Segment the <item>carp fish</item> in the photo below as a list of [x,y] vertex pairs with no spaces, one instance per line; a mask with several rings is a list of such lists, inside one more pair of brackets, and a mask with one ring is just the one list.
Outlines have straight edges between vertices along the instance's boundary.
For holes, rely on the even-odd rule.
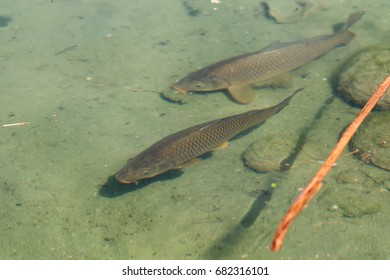
[[354,38],[355,34],[348,30],[351,26],[363,16],[364,12],[360,11],[349,16],[346,22],[341,29],[332,34],[313,37],[290,42],[274,42],[263,49],[258,51],[240,55],[220,61],[192,73],[174,83],[172,86],[176,91],[182,94],[193,92],[200,92],[222,90],[227,90],[233,99],[239,103],[247,104],[253,101],[254,97],[254,93],[249,85],[262,81],[269,80],[295,69],[328,52],[337,46],[346,44]]
[[193,126],[170,135],[162,139],[128,161],[127,163],[115,176],[118,181],[125,184],[135,183],[142,179],[153,177],[172,169],[179,169],[193,162],[200,156],[219,147],[224,147],[228,140],[240,133],[248,129],[264,122],[272,116],[278,113],[288,105],[291,99],[296,93],[303,89],[299,89],[290,96],[278,104],[268,108],[248,111],[243,113],[211,121]]

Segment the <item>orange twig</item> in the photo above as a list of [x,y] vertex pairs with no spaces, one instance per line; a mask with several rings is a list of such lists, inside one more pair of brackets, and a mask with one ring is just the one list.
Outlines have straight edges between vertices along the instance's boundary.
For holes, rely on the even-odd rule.
[[328,173],[358,128],[386,91],[390,86],[390,74],[382,83],[374,93],[353,121],[345,131],[332,151],[317,173],[308,184],[289,209],[283,218],[277,229],[271,244],[271,251],[279,251],[281,248],[287,232],[292,222],[302,209],[307,204],[322,187],[322,180]]

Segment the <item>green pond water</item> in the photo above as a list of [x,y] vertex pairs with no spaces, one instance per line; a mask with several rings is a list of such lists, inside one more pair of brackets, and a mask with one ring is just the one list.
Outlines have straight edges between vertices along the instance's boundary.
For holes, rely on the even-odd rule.
[[[382,8],[387,1],[327,1],[311,1],[316,5],[304,19],[285,24],[277,24],[264,16],[264,10],[259,1],[222,1],[218,4],[206,0],[122,1],[70,0],[2,1],[0,15],[0,124],[30,122],[23,126],[0,127],[0,259],[390,259],[390,239],[386,237],[390,229],[390,172],[363,163],[346,150],[324,182],[324,188],[293,223],[281,252],[273,253],[268,250],[276,227],[290,205],[325,160],[343,130],[359,111],[335,95],[331,81],[332,73],[356,51],[373,44],[388,44],[388,10]],[[337,49],[292,72],[291,86],[281,88],[266,87],[257,90],[255,101],[248,105],[236,105],[222,92],[192,94],[184,97],[184,104],[168,102],[155,92],[166,90],[178,79],[199,68],[228,57],[261,49],[275,41],[289,41],[331,33],[333,24],[344,21],[348,14],[365,9],[366,15],[350,29],[358,36],[348,45]],[[300,87],[304,88],[283,111],[258,128],[230,142],[228,148],[216,151],[209,157],[181,171],[170,172],[136,185],[125,186],[115,182],[113,176],[129,159],[166,135],[202,122],[276,104]],[[293,166],[286,172],[256,173],[245,166],[241,157],[249,145],[259,139],[268,139],[280,139],[275,144],[285,143],[295,146],[297,139],[303,140]],[[285,1],[287,11],[296,2]]]

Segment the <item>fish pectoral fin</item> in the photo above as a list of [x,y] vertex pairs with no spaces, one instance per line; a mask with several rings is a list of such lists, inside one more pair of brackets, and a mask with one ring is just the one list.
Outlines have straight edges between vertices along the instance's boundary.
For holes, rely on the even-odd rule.
[[254,99],[255,97],[255,93],[253,89],[252,89],[250,85],[244,85],[240,86],[229,86],[227,89],[233,99],[239,103],[243,104],[247,104],[251,103]]
[[215,148],[214,147],[213,151],[227,148],[228,146],[228,141],[224,142]]
[[190,160],[174,167],[172,169],[178,170],[176,169],[182,169],[189,166],[194,164],[198,162],[199,160],[200,162],[200,158],[194,158]]

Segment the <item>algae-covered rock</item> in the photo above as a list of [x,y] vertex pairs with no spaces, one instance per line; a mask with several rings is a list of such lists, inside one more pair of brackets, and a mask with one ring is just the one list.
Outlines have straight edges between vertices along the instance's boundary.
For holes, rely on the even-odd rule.
[[363,172],[362,172],[358,169],[353,169],[349,168],[349,169],[342,170],[336,174],[335,173],[335,177],[338,183],[343,184],[347,183],[352,184],[361,184],[359,185],[366,183],[367,179],[367,175]]
[[352,218],[359,218],[363,216],[369,215],[373,215],[381,211],[381,204],[375,200],[373,195],[369,192],[365,192],[352,187],[348,187],[348,184],[338,185],[338,188],[328,189],[324,190],[319,199],[320,203],[331,211],[340,210],[344,216]]
[[386,170],[390,170],[390,111],[383,111],[381,112],[372,112],[365,121],[359,128],[357,132],[351,141],[349,146],[351,151],[355,152],[362,161],[368,164],[372,164]]
[[[353,56],[343,65],[336,79],[337,92],[349,102],[351,102],[359,106],[363,106],[388,74],[385,72],[390,70],[390,45],[374,46],[364,49]],[[377,109],[390,110],[390,90],[387,90],[385,96],[380,100],[376,106]]]
[[262,136],[259,140],[251,144],[243,154],[242,157],[246,165],[250,168],[258,172],[268,172],[281,171],[289,169],[291,163],[285,160],[292,154],[294,148],[297,141],[296,137],[281,135],[277,135],[266,135]]

